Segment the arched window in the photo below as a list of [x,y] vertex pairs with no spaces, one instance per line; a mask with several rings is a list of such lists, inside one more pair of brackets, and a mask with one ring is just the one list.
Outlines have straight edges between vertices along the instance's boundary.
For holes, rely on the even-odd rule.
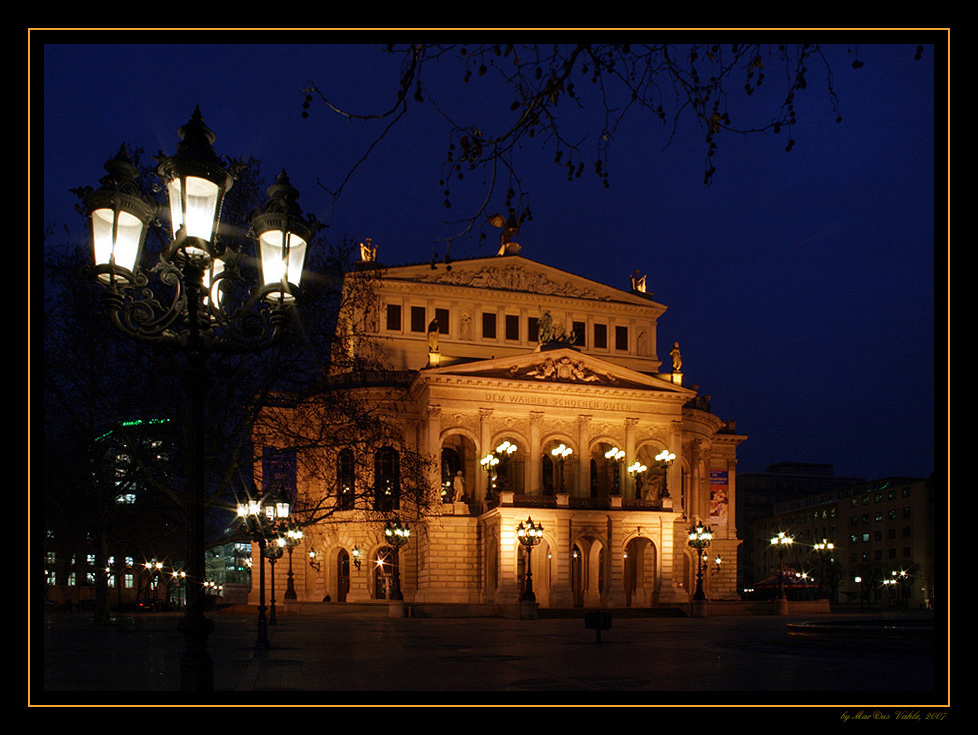
[[399,468],[399,456],[396,450],[391,447],[382,447],[375,456],[375,484],[374,488],[375,498],[374,506],[376,510],[395,510],[399,508],[400,485]]
[[338,499],[337,506],[341,509],[346,510],[353,509],[355,494],[355,459],[352,449],[346,448],[340,451],[337,460],[337,487]]
[[462,462],[458,452],[454,448],[444,447],[442,451],[441,476],[441,494],[443,502],[451,502],[453,494],[453,483],[457,473],[462,472]]

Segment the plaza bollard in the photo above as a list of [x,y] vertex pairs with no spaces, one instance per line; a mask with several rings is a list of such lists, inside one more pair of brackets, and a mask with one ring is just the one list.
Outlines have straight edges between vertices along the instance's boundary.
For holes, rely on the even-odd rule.
[[601,631],[611,629],[611,613],[606,611],[595,611],[585,613],[585,629],[594,629],[596,633],[595,643],[601,643]]

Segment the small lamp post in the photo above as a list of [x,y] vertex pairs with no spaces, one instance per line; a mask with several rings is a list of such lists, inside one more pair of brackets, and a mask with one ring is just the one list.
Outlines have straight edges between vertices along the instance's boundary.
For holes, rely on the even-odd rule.
[[825,586],[824,582],[826,575],[829,561],[831,561],[831,556],[834,549],[834,544],[826,539],[822,539],[822,541],[814,544],[812,549],[817,556],[819,561],[819,568],[818,591],[820,600],[824,597],[823,591]]
[[667,479],[668,468],[672,465],[677,455],[664,448],[655,458],[655,460],[658,465],[663,468],[663,498],[669,498]]
[[560,492],[565,492],[565,471],[564,464],[567,458],[573,454],[573,449],[562,443],[555,447],[551,451],[551,455],[553,456],[557,466],[558,478],[555,484]]
[[703,561],[704,555],[711,543],[713,534],[713,530],[699,521],[689,532],[688,537],[688,545],[697,551],[697,580],[696,587],[693,598],[695,600],[705,600],[706,596],[703,586]]
[[532,550],[542,540],[542,524],[533,522],[529,516],[526,522],[521,522],[517,528],[517,537],[522,547],[526,549],[526,568],[524,589],[520,598],[521,602],[536,602],[532,586],[531,556]]
[[[148,228],[155,219],[159,207],[144,196],[137,182],[137,169],[122,151],[106,165],[100,188],[79,190],[90,216],[94,261],[91,267],[95,281],[103,288],[110,318],[115,327],[132,338],[183,354],[186,358],[183,376],[189,407],[187,430],[187,575],[185,615],[179,626],[187,646],[181,661],[182,690],[213,691],[213,667],[206,642],[215,625],[204,615],[205,599],[204,525],[205,441],[204,407],[210,383],[208,358],[213,353],[240,354],[262,351],[281,340],[288,330],[295,288],[304,265],[305,243],[319,225],[303,217],[284,173],[269,191],[270,203],[253,225],[266,282],[258,291],[265,299],[230,299],[231,277],[237,274],[236,253],[228,251],[218,236],[222,204],[235,176],[213,149],[214,137],[197,108],[188,123],[179,129],[180,141],[174,156],[159,156],[158,172],[168,193],[172,238],[161,250],[158,262],[147,271],[139,263]],[[285,264],[276,271],[272,262]]]
[[627,467],[627,471],[632,479],[635,489],[635,498],[640,498],[642,490],[642,482],[643,474],[647,471],[648,467],[637,460]]
[[781,531],[776,536],[771,538],[770,543],[772,547],[776,549],[779,557],[778,596],[778,600],[785,600],[784,581],[784,556],[785,552],[793,543],[794,538]]
[[268,625],[277,625],[275,586],[275,578],[274,574],[275,562],[284,554],[285,540],[283,536],[276,534],[265,546],[263,552],[265,557],[269,559],[271,581],[270,588],[270,603]]
[[616,495],[621,493],[621,467],[625,456],[625,452],[617,447],[613,447],[604,454],[606,459],[613,463],[614,477],[613,486],[610,493]]
[[[258,634],[256,648],[268,648],[267,627],[268,621],[266,617],[265,594],[264,559],[268,556],[267,551],[269,538],[276,536],[278,525],[289,517],[290,507],[287,500],[276,491],[262,499],[253,498],[249,495],[237,505],[237,515],[241,524],[242,531],[250,537],[259,547],[259,585]],[[271,593],[274,599],[274,588]]]
[[487,496],[492,497],[496,489],[496,481],[498,477],[498,467],[500,460],[494,453],[489,453],[480,460],[480,464],[482,468],[486,473],[487,477]]
[[288,600],[294,600],[298,598],[294,588],[292,558],[294,547],[300,543],[303,537],[303,533],[300,527],[293,522],[290,522],[284,536],[285,544],[289,557],[289,566],[287,578],[287,586],[284,598]]
[[391,599],[397,601],[403,600],[400,583],[400,565],[399,556],[400,548],[408,542],[410,534],[410,529],[396,518],[393,522],[389,522],[385,525],[384,532],[385,538],[392,548],[393,563],[392,586],[390,594]]

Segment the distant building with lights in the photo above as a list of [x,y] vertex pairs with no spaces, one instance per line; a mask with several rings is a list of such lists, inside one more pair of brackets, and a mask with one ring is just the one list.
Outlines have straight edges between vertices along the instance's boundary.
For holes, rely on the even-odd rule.
[[[684,384],[679,345],[668,345],[665,371],[657,349],[657,327],[666,307],[653,300],[639,277],[625,291],[523,257],[514,243],[503,243],[499,255],[444,263],[381,267],[369,247],[349,281],[376,278],[369,302],[356,302],[338,321],[339,350],[380,352],[388,368],[380,379],[357,374],[331,375],[353,389],[393,398],[398,410],[390,417],[402,442],[431,460],[424,483],[432,507],[423,514],[403,499],[395,447],[333,449],[331,456],[296,454],[294,473],[298,498],[333,506],[330,517],[306,528],[292,559],[297,601],[365,602],[389,595],[392,552],[384,537],[381,510],[394,511],[412,532],[398,556],[400,589],[407,604],[491,605],[501,610],[516,605],[524,590],[527,555],[516,538],[517,525],[530,519],[542,525],[542,539],[531,555],[532,588],[539,607],[655,607],[688,603],[696,582],[697,558],[686,542],[690,526],[701,520],[714,531],[704,583],[710,600],[737,599],[736,452],[746,437],[710,411],[709,397]],[[275,567],[275,598],[282,604],[286,583],[284,558]],[[259,440],[273,457],[276,437],[268,434]],[[663,467],[663,452],[675,458]],[[259,600],[256,584],[249,601]]]
[[[780,532],[790,535],[794,541],[784,557],[786,569],[817,580],[821,575],[826,594],[836,603],[853,606],[928,608],[934,605],[935,583],[935,528],[933,483],[925,479],[890,477],[791,500],[774,506],[774,514],[752,523],[752,577],[758,581],[777,573],[780,561],[768,540]],[[816,546],[825,540],[833,546],[826,554],[824,567]]]

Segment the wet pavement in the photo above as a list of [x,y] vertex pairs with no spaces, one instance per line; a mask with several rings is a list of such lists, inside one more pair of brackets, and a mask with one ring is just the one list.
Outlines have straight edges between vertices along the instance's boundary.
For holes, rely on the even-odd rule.
[[278,625],[268,625],[268,649],[257,648],[257,610],[241,607],[208,613],[216,628],[207,643],[214,671],[214,693],[199,695],[180,693],[180,660],[185,644],[177,628],[178,614],[152,613],[113,617],[110,625],[94,626],[86,613],[47,612],[32,632],[43,637],[43,652],[33,651],[29,699],[31,706],[93,704],[256,704],[368,705],[385,704],[461,705],[537,704],[644,705],[742,704],[759,706],[814,703],[851,708],[864,705],[938,708],[948,703],[946,662],[939,633],[937,647],[877,642],[800,641],[786,634],[788,624],[812,619],[787,616],[693,618],[679,617],[613,617],[610,630],[586,629],[583,617],[525,620],[494,618],[397,618],[359,611],[277,615]]

